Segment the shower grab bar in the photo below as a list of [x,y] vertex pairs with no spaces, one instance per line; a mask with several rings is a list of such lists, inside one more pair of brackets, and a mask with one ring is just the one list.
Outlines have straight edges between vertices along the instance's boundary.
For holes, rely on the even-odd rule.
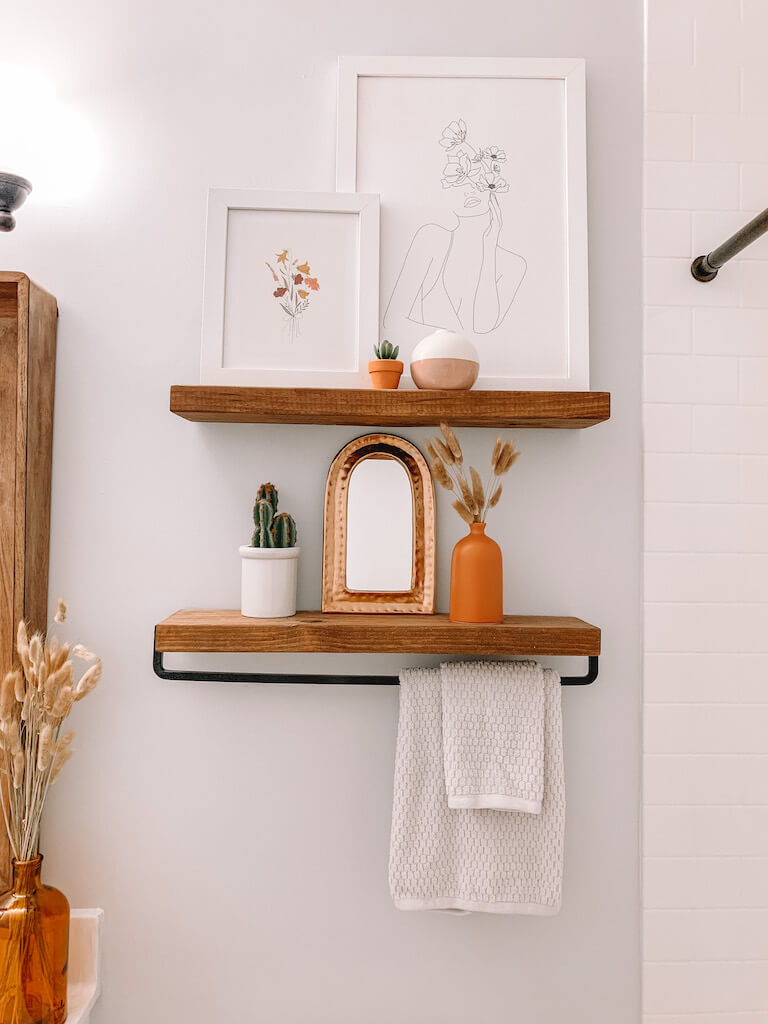
[[766,209],[709,254],[697,257],[691,264],[691,273],[696,280],[704,283],[713,280],[722,266],[749,245],[768,231],[768,209]]

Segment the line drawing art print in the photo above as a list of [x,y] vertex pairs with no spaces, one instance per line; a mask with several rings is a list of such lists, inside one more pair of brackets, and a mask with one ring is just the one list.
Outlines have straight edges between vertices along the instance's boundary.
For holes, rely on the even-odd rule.
[[287,248],[275,254],[274,266],[268,261],[264,261],[277,286],[272,293],[283,311],[288,337],[292,343],[300,333],[303,315],[309,307],[313,292],[317,292],[320,286],[317,276],[311,276],[311,269],[308,261],[299,262],[298,258],[293,258],[291,249]]
[[470,142],[466,121],[458,117],[448,124],[437,141],[446,155],[440,184],[453,201],[450,207],[456,221],[450,228],[437,223],[425,223],[417,229],[407,250],[385,309],[383,324],[387,329],[405,321],[436,328],[490,335],[504,323],[526,274],[527,260],[505,246],[511,231],[505,221],[504,200],[511,190],[504,172],[509,159],[504,149],[495,145],[475,146]]

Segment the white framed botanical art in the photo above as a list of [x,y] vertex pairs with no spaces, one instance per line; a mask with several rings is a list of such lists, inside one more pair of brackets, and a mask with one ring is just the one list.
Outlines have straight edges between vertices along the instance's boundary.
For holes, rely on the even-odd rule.
[[378,339],[379,200],[377,195],[293,192],[211,188],[208,197],[201,364],[201,384],[245,386],[319,386],[356,387],[367,385],[367,362]]
[[477,387],[552,390],[589,389],[585,88],[585,63],[582,59],[389,57],[341,57],[339,61],[337,154],[337,189],[381,194],[380,334],[399,346],[406,367],[415,344],[437,327],[465,335],[477,348],[481,365]]

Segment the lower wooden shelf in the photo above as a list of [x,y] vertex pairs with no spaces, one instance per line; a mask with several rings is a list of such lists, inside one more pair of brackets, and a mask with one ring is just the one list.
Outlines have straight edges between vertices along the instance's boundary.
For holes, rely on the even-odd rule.
[[599,628],[575,617],[543,616],[506,616],[500,624],[475,624],[451,622],[446,614],[429,615],[383,614],[326,614],[316,611],[299,611],[294,617],[279,619],[257,619],[244,617],[237,610],[180,610],[156,625],[155,648],[158,652],[200,653],[207,652],[277,653],[282,652],[346,653],[402,653],[487,655],[596,656],[600,655],[601,633]]

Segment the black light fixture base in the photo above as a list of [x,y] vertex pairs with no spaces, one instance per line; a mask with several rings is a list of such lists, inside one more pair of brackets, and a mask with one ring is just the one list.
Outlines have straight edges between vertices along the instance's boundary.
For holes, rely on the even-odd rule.
[[17,175],[0,171],[0,231],[7,232],[13,230],[16,224],[14,213],[18,208],[22,206],[32,189],[31,183],[26,179]]

